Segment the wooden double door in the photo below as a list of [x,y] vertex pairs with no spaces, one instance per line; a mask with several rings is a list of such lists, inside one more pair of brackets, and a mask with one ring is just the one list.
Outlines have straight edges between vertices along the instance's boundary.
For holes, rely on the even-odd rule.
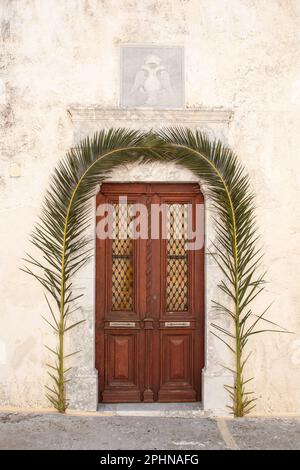
[[[196,204],[203,204],[203,197],[197,184],[173,183],[103,183],[97,198],[96,295],[96,365],[99,375],[99,401],[110,403],[123,402],[188,402],[201,400],[201,373],[204,363],[204,248],[187,249],[187,224],[191,223],[196,228]],[[204,219],[200,221],[203,229]],[[120,205],[120,195],[123,199]]]

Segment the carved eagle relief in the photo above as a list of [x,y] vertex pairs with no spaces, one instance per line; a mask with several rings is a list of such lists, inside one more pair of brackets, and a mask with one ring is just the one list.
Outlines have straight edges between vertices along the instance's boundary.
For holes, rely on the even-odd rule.
[[172,96],[173,92],[170,80],[170,74],[162,63],[161,57],[152,54],[147,56],[146,57],[144,63],[136,73],[133,85],[130,92],[131,95],[135,95],[137,99],[142,100],[143,104],[151,106],[161,105],[165,102],[167,103]]

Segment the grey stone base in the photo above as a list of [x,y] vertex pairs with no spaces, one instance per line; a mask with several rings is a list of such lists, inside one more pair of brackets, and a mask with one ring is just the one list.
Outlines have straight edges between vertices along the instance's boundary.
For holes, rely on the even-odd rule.
[[111,404],[98,404],[98,410],[102,415],[115,416],[133,416],[156,417],[184,417],[188,418],[197,417],[207,417],[208,413],[204,412],[201,402],[195,402],[191,403],[133,403]]
[[208,412],[211,411],[215,415],[224,416],[231,415],[231,411],[228,407],[231,403],[228,391],[224,387],[225,384],[233,386],[233,379],[232,375],[212,375],[208,372],[204,370],[202,373],[203,393],[203,409]]
[[74,372],[68,388],[68,395],[70,398],[69,408],[84,411],[96,411],[98,404],[98,374],[95,368],[87,371]]

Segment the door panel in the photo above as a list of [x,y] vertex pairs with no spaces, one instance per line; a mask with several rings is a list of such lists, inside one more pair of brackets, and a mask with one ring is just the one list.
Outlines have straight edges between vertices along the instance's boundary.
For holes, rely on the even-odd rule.
[[140,395],[139,373],[138,354],[138,334],[125,334],[121,332],[110,332],[105,336],[106,348],[105,360],[106,368],[106,386],[103,395],[103,401],[117,402],[122,401],[139,401]]
[[[97,197],[97,208],[101,204],[112,204],[115,224],[120,219],[128,226],[134,219],[131,209],[135,203],[142,203],[148,210],[146,231],[147,237],[123,238],[121,225],[115,227],[113,239],[97,239],[96,288],[96,366],[99,372],[99,401],[110,402],[146,401],[193,401],[201,399],[201,370],[203,366],[204,294],[204,256],[203,247],[196,250],[187,250],[186,244],[189,238],[187,227],[188,221],[192,220],[194,229],[196,215],[195,208],[197,203],[203,204],[203,197],[197,184],[129,183],[105,183]],[[159,226],[154,238],[150,236],[153,229],[155,210],[159,216]],[[129,204],[118,207],[118,196],[126,196]],[[103,212],[96,218],[102,223],[107,212]]]
[[179,331],[172,333],[168,331],[162,331],[161,338],[161,381],[159,393],[159,401],[196,401],[196,391],[194,387],[193,372],[193,331],[183,333]]

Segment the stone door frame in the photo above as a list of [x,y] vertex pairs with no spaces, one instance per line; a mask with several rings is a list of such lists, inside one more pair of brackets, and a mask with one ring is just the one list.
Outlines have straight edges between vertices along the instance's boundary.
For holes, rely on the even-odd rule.
[[[188,170],[171,163],[135,164],[117,167],[106,181],[113,182],[158,182],[198,182],[205,199],[205,358],[205,366],[202,371],[202,407],[204,411],[219,415],[228,414],[229,397],[223,385],[233,383],[233,377],[221,364],[230,365],[232,358],[224,345],[210,333],[210,323],[217,321],[220,325],[225,321],[211,309],[211,300],[218,300],[219,292],[216,286],[220,279],[221,273],[209,252],[210,242],[215,239],[211,207],[204,184]],[[186,109],[175,110],[153,109],[137,109],[105,108],[89,105],[72,105],[68,110],[73,130],[73,141],[75,145],[85,137],[102,128],[123,127],[147,130],[169,126],[184,126],[206,132],[211,139],[218,138],[227,144],[229,128],[233,114],[230,110]],[[95,365],[95,225],[91,224],[88,235],[91,239],[94,255],[88,264],[78,273],[74,282],[74,288],[85,295],[80,300],[78,319],[87,319],[80,327],[71,331],[67,340],[70,344],[70,349],[81,351],[73,360],[71,380],[68,387],[68,394],[70,401],[70,408],[81,410],[96,411],[98,406],[98,376]],[[90,199],[92,220],[96,220],[96,197]],[[94,195],[99,191],[100,185]]]

